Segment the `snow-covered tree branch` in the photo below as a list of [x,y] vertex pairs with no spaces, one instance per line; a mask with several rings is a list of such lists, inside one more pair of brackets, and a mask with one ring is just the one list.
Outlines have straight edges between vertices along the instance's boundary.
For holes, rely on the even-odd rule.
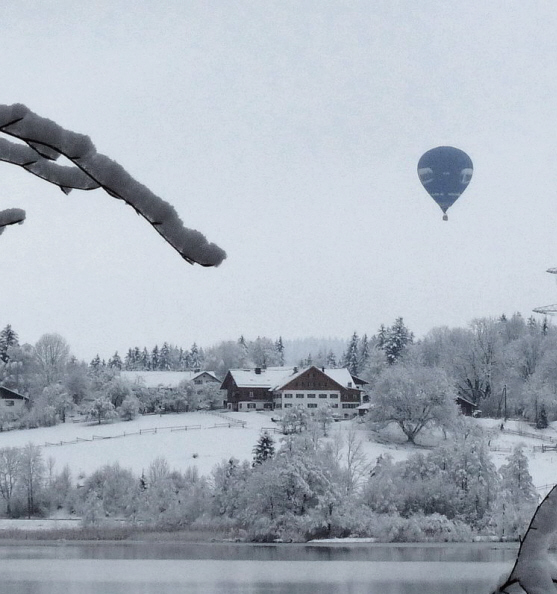
[[[153,226],[157,231],[186,261],[204,266],[218,266],[226,257],[226,253],[218,246],[209,242],[199,231],[186,228],[173,207],[134,179],[117,163],[98,152],[89,137],[64,129],[55,122],[39,116],[21,104],[0,105],[0,132],[23,141],[27,146],[0,139],[0,160],[20,166],[37,176],[57,186],[67,195],[72,189],[91,190],[101,187],[111,196],[122,200],[131,206]],[[6,211],[0,212],[0,232],[6,224],[21,223],[26,213],[19,211],[20,219],[13,219],[15,209],[11,209],[11,215]],[[63,166],[54,162],[61,154],[72,162],[74,166]]]

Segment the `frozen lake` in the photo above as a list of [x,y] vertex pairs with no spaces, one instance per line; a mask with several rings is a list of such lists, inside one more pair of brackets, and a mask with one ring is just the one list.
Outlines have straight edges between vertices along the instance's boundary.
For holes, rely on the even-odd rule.
[[0,581],[4,594],[168,594],[446,594],[449,584],[451,594],[487,594],[500,576],[510,570],[516,551],[514,546],[478,544],[472,545],[316,545],[179,544],[173,543],[92,543],[80,544],[64,543],[29,545],[18,543],[0,547]]

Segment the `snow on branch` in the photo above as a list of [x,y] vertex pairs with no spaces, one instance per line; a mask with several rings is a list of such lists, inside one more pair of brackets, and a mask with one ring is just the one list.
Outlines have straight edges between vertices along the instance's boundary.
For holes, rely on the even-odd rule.
[[1,235],[7,226],[15,224],[22,224],[25,219],[25,211],[21,209],[17,208],[5,209],[7,210],[0,211],[0,233]]
[[[174,208],[132,177],[117,163],[98,152],[88,136],[66,130],[53,121],[40,117],[21,104],[0,105],[0,132],[23,141],[27,146],[10,142],[0,138],[0,160],[20,166],[37,176],[60,187],[67,195],[72,189],[91,190],[101,187],[111,196],[122,200],[134,208],[137,213],[144,217],[169,244],[176,249],[186,261],[204,266],[218,266],[226,257],[226,253],[214,243],[209,243],[203,234],[196,230],[186,228]],[[72,162],[74,166],[63,166],[54,162],[61,154]]]

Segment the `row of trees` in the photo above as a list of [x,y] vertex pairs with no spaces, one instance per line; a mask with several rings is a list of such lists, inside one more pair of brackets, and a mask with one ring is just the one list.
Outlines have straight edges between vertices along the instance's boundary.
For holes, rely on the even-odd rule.
[[[485,438],[478,429],[464,422],[452,438],[428,453],[417,453],[404,462],[396,462],[384,455],[371,467],[363,454],[359,431],[347,431],[343,438],[324,439],[320,427],[310,421],[304,428],[284,435],[278,445],[269,434],[263,434],[255,445],[253,463],[232,458],[217,465],[209,476],[202,476],[193,468],[180,472],[170,469],[166,461],[159,457],[139,476],[115,464],[107,465],[79,481],[79,487],[72,486],[69,470],[65,469],[58,475],[42,462],[40,451],[33,446],[0,450],[0,492],[8,513],[13,516],[41,512],[61,505],[80,514],[86,524],[99,525],[111,518],[122,518],[130,522],[175,529],[185,527],[218,529],[254,541],[301,540],[318,537],[352,536],[373,537],[386,541],[468,540],[477,532],[512,539],[523,533],[538,500],[522,448],[517,446],[498,472],[492,464]],[[36,465],[29,471],[28,459],[32,452]],[[28,506],[31,474],[33,507]]]
[[25,516],[29,518],[33,515],[45,515],[68,503],[70,495],[74,490],[69,469],[65,467],[58,475],[54,470],[54,463],[52,459],[44,460],[42,455],[41,448],[30,443],[23,447],[8,447],[0,449],[0,496],[4,504],[6,513],[10,517],[20,517]]
[[160,349],[157,344],[151,349],[137,347],[129,348],[123,360],[117,352],[105,362],[97,354],[90,364],[93,369],[104,367],[127,370],[156,371],[180,371],[198,369],[211,369],[224,375],[228,369],[247,365],[262,366],[282,366],[285,362],[284,354],[285,348],[281,337],[274,341],[264,337],[259,337],[253,341],[248,341],[242,336],[236,341],[226,341],[205,350],[194,343],[189,350],[164,342]]
[[435,328],[420,340],[416,340],[400,318],[389,328],[381,327],[377,334],[368,339],[365,334],[362,339],[354,332],[342,363],[354,374],[368,381],[373,407],[371,417],[375,422],[386,424],[396,422],[410,441],[426,426],[436,423],[443,427],[453,421],[456,410],[452,404],[457,396],[471,402],[484,415],[499,418],[518,417],[523,418],[542,428],[557,419],[557,375],[554,363],[557,358],[557,329],[545,319],[539,321],[532,317],[526,320],[518,312],[509,317],[475,319],[467,328]]
[[[411,384],[411,375],[420,378],[428,374],[435,378],[445,377],[448,386],[444,394],[453,399],[457,395],[472,402],[487,415],[496,417],[521,416],[541,427],[557,418],[557,376],[553,362],[557,357],[557,330],[545,320],[525,319],[518,312],[510,317],[477,319],[465,328],[435,328],[418,341],[400,317],[390,326],[381,326],[374,336],[353,334],[339,360],[332,352],[319,351],[315,356],[311,353],[300,363],[331,367],[341,365],[369,382],[370,391],[384,409],[394,401],[394,386]],[[0,333],[0,383],[30,397],[30,425],[51,423],[53,418],[63,420],[71,406],[106,396],[109,389],[114,391],[114,378],[121,366],[116,355],[104,364],[98,356],[88,365],[72,356],[67,342],[57,334],[46,334],[34,345],[20,344],[16,332],[8,325]],[[286,355],[283,341],[259,337],[253,341],[226,341],[204,350],[194,345],[187,352],[168,345],[151,350],[131,349],[123,365],[139,366],[138,354],[160,369],[167,368],[169,360],[182,364],[195,362],[223,377],[228,369],[249,365],[270,366],[284,364]],[[195,395],[180,396],[174,405],[163,394],[152,399],[161,401],[152,405],[144,394],[135,394],[146,409],[191,410],[195,408]],[[200,399],[202,405],[217,399],[215,395],[206,395]],[[414,429],[406,430],[401,427],[411,441],[417,435]],[[114,406],[119,407],[118,397],[108,396]],[[445,416],[446,410],[436,405],[436,409]],[[408,390],[415,400],[417,391]],[[385,418],[377,418],[377,422],[386,422]]]

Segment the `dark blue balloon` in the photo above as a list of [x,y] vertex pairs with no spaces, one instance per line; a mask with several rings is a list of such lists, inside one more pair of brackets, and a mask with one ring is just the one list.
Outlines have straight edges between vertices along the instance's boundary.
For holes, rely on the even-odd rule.
[[469,156],[462,150],[447,146],[440,146],[426,152],[420,159],[418,165],[418,174],[421,182],[426,190],[439,206],[444,214],[443,220],[447,220],[446,211],[460,196],[467,187],[473,174],[473,165]]

